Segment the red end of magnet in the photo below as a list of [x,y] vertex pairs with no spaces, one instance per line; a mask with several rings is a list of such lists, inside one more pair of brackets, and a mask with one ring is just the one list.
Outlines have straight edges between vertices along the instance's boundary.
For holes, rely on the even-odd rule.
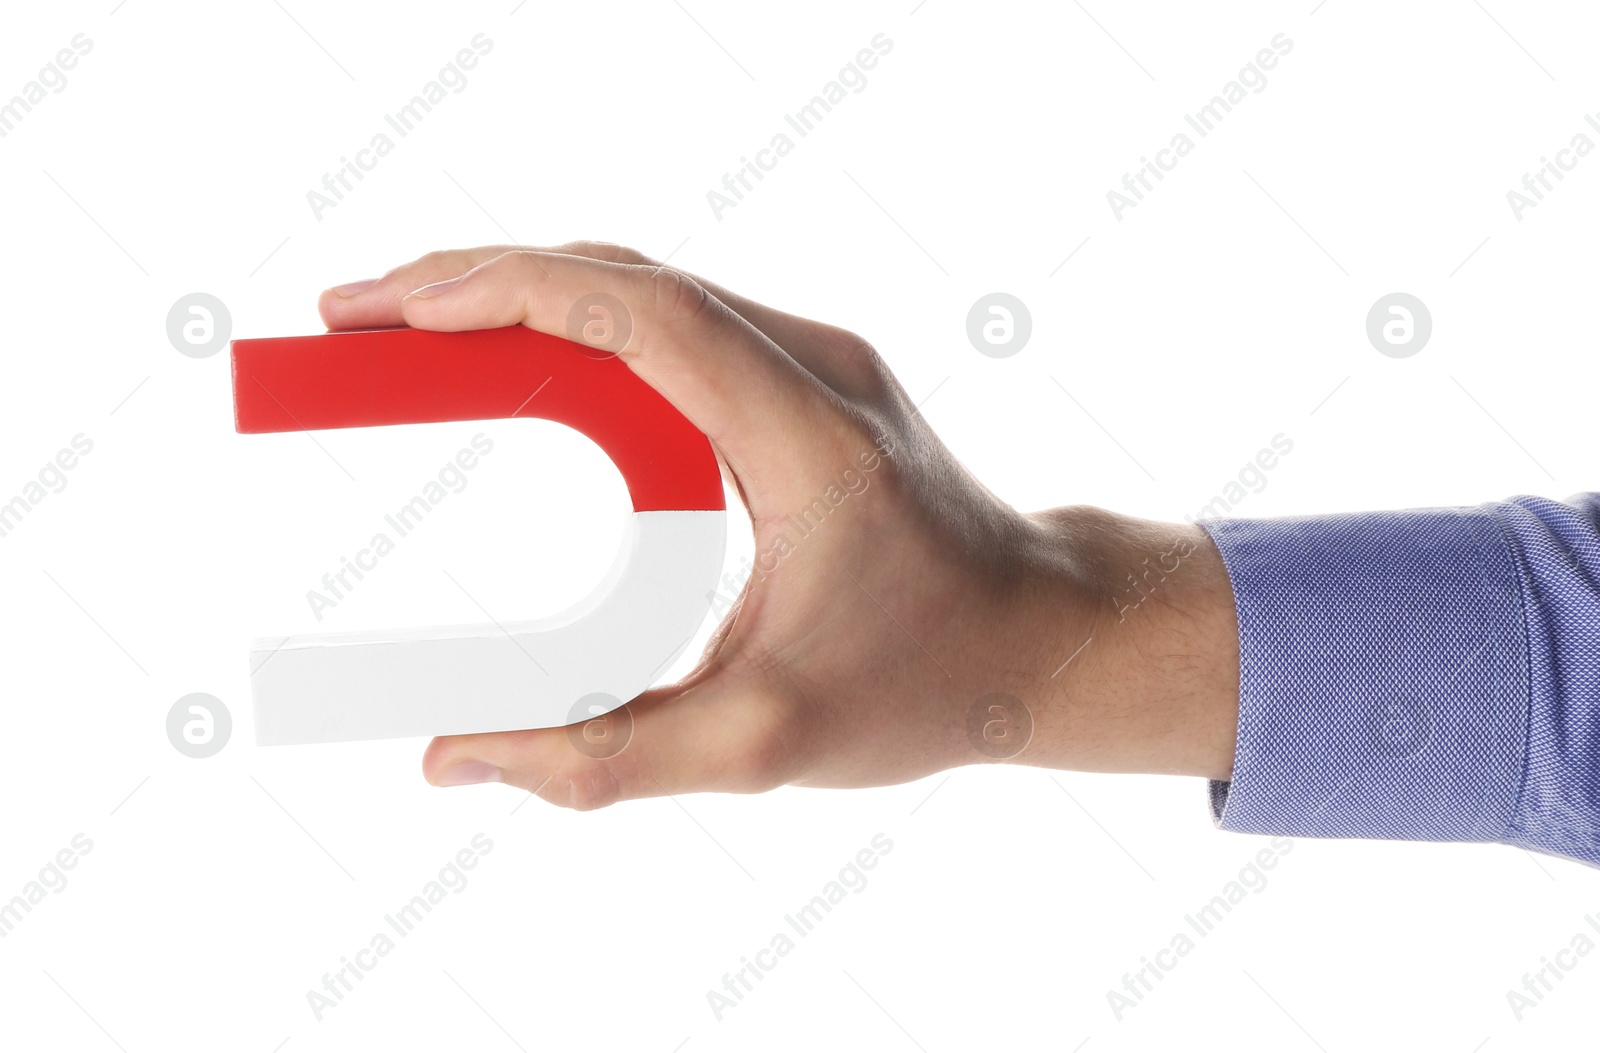
[[232,357],[236,429],[243,434],[526,417],[551,420],[574,428],[599,445],[617,466],[627,485],[635,511],[722,510],[725,505],[720,473],[707,436],[618,358],[520,326],[449,333],[402,328],[232,341]]

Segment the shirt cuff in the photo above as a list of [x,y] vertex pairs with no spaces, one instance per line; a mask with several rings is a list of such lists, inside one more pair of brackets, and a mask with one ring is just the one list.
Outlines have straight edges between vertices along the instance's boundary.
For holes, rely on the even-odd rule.
[[1529,686],[1527,646],[1519,581],[1507,540],[1485,506],[1281,518],[1201,521],[1223,556],[1233,589],[1239,624],[1240,698],[1237,745],[1231,781],[1210,784],[1213,819],[1224,829],[1260,834],[1449,841],[1497,841],[1505,838],[1520,790],[1527,733]]

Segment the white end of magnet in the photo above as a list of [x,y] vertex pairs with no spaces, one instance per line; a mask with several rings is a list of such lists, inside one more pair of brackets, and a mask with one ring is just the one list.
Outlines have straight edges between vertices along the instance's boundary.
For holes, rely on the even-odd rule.
[[636,511],[618,557],[598,588],[574,608],[542,621],[300,636],[254,641],[250,657],[256,740],[260,746],[476,733],[562,726],[586,720],[628,701],[652,685],[691,642],[707,614],[722,571],[727,529],[727,511]]

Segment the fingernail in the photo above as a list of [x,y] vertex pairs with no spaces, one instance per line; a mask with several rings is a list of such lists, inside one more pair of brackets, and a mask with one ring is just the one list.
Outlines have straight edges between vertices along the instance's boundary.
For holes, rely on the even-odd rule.
[[503,781],[501,770],[485,762],[474,760],[460,761],[443,770],[436,779],[435,785],[442,787],[469,785]]
[[330,290],[336,295],[342,298],[348,298],[358,294],[378,283],[379,279],[371,279],[344,284],[334,287]]
[[419,298],[430,298],[447,292],[461,281],[461,276],[422,287],[408,295]]

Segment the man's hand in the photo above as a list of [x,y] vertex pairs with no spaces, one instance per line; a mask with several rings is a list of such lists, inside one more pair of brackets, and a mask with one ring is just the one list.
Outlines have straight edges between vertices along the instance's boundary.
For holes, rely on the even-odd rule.
[[[320,300],[322,318],[334,330],[400,325],[448,332],[518,324],[563,336],[571,306],[593,292],[616,297],[633,316],[623,360],[706,433],[750,514],[757,560],[750,578],[690,676],[632,700],[633,737],[617,755],[597,760],[575,749],[562,728],[434,739],[423,760],[426,777],[439,786],[501,779],[562,805],[590,809],[628,798],[708,790],[757,793],[783,784],[853,788],[909,781],[957,765],[998,760],[1060,768],[1227,776],[1232,763],[1238,692],[1238,646],[1231,591],[1218,553],[1200,528],[1139,521],[1080,506],[1024,516],[987,491],[942,445],[870,344],[849,332],[774,310],[620,246],[583,242],[546,250],[503,246],[429,254],[376,280],[327,290]],[[1070,480],[1071,450],[1042,460]],[[793,524],[804,517],[817,524],[802,535]]]

